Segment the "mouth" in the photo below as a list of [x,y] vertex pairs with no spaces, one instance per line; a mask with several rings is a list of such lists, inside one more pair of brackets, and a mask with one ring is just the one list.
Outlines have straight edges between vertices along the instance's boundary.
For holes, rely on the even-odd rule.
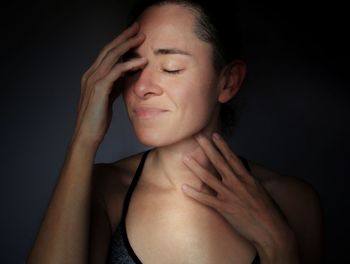
[[146,107],[137,107],[139,108],[134,108],[133,111],[136,115],[138,118],[143,119],[148,119],[152,118],[157,117],[165,113],[166,112],[168,112],[168,110],[156,108]]

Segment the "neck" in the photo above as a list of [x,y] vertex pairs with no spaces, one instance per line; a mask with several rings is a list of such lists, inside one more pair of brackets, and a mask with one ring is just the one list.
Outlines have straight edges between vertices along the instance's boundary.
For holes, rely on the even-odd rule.
[[[189,154],[204,168],[211,172],[215,176],[219,178],[218,174],[205,153],[194,137],[195,135],[191,136],[173,144],[155,148],[150,152],[148,158],[150,166],[148,167],[152,168],[151,179],[148,179],[155,185],[163,189],[169,189],[178,192],[182,192],[181,188],[183,184],[187,184],[199,190],[211,192],[211,189],[198,178],[183,161],[184,156]],[[217,129],[208,129],[202,132],[210,141],[213,132],[221,132]]]

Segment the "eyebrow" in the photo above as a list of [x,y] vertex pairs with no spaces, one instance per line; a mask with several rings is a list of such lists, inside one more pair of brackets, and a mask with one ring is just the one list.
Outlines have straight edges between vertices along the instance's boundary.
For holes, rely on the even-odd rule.
[[191,56],[192,56],[191,54],[186,51],[180,50],[181,49],[171,48],[167,48],[163,49],[158,49],[154,51],[154,54],[156,55],[160,55],[177,54]]
[[[152,52],[156,55],[171,55],[176,54],[189,56],[193,56],[193,55],[186,51],[181,50],[176,48],[163,48],[155,50]],[[142,57],[138,52],[134,50],[129,50],[125,55],[128,59],[133,58],[140,58]]]

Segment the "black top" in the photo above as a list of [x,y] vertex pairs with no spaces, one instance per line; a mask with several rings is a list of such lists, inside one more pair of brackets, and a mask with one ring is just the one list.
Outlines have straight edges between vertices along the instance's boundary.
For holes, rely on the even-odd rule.
[[[121,219],[112,238],[110,245],[108,258],[107,263],[110,264],[142,264],[142,263],[137,256],[133,250],[129,242],[126,231],[125,222],[127,212],[131,196],[141,175],[146,158],[151,149],[144,152],[141,160],[126,194],[126,196],[124,200]],[[249,172],[250,170],[248,163],[246,159],[240,156],[239,157]],[[260,259],[258,253],[252,263],[253,264],[260,264]]]

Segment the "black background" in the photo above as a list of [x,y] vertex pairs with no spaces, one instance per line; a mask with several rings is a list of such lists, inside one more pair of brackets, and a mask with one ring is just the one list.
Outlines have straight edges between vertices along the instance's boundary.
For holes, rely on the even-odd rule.
[[[325,3],[306,1],[249,1],[241,1],[240,19],[244,35],[246,61],[248,65],[248,76],[241,91],[242,105],[236,130],[230,143],[234,151],[280,173],[299,177],[312,184],[320,195],[325,214],[327,242],[327,263],[344,263],[350,261],[348,244],[349,202],[348,196],[349,172],[349,85],[348,74],[349,53],[346,41],[348,33],[348,15],[345,6],[335,1]],[[0,231],[0,263],[22,263],[32,243],[56,181],[74,125],[75,117],[79,96],[80,77],[93,61],[101,48],[124,28],[124,20],[132,2],[104,1],[57,1],[35,2],[13,1],[3,4],[1,11],[1,101],[2,125],[0,201],[2,209]],[[96,162],[109,162],[146,149],[138,143],[131,130],[122,101],[117,99],[114,119],[96,158]]]

